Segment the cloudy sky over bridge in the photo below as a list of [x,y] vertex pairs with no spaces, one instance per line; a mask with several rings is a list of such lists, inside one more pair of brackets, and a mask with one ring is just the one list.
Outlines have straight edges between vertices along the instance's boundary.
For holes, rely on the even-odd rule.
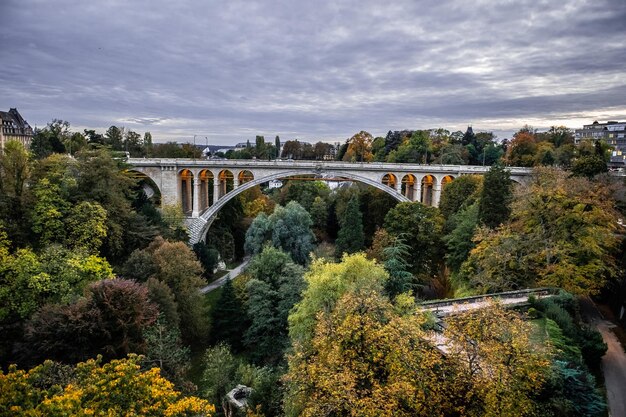
[[213,144],[231,144],[260,134],[308,140],[343,140],[361,129],[382,136],[389,130],[442,127],[454,130],[473,125],[475,130],[493,130],[501,139],[527,123],[541,129],[557,123],[575,127],[595,120],[626,120],[626,0],[402,1],[357,0],[353,1],[209,1],[169,1],[0,0],[0,111],[16,106],[32,125],[43,126],[54,117],[70,121],[75,129],[94,128],[103,130],[114,123],[141,132],[150,130],[157,141],[191,139],[195,133]]

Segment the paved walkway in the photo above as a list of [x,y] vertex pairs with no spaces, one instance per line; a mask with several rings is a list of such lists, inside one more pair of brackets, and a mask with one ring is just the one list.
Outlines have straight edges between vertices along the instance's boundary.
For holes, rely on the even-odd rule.
[[605,320],[602,320],[595,323],[602,336],[604,341],[608,347],[606,354],[602,357],[602,365],[607,393],[609,412],[610,417],[617,417],[626,416],[626,354],[615,334],[609,329],[615,325]]
[[241,264],[229,271],[229,273],[218,279],[212,282],[207,286],[200,289],[200,292],[204,294],[212,291],[224,285],[227,280],[231,280],[241,274],[249,262],[249,259],[245,259]]
[[621,344],[611,329],[616,325],[605,319],[591,300],[589,299],[581,301],[581,312],[591,326],[596,327],[601,334],[604,341],[607,345],[607,352],[602,358],[602,367],[607,395],[609,414],[610,417],[626,417],[626,354]]

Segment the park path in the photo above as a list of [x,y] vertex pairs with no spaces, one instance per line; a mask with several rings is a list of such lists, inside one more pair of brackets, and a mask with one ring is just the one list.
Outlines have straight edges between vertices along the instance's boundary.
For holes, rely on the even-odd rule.
[[609,416],[614,417],[626,417],[626,354],[618,339],[610,329],[615,325],[606,320],[600,320],[595,323],[603,338],[608,347],[606,354],[602,357],[602,367],[606,386],[609,411]]
[[601,333],[603,340],[607,345],[607,352],[602,358],[602,369],[604,377],[610,417],[626,417],[626,353],[616,336],[610,329],[616,325],[604,318],[591,299],[586,299],[581,302],[581,313],[586,320]]
[[245,259],[243,262],[236,267],[230,270],[227,274],[220,278],[212,282],[208,285],[200,289],[200,292],[204,294],[212,291],[224,285],[227,280],[231,280],[241,274],[249,262],[249,259]]

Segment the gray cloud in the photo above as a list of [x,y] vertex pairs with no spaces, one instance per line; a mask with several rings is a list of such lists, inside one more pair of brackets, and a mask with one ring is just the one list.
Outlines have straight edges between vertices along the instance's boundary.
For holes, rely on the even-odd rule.
[[221,143],[233,143],[260,134],[289,138],[341,140],[362,129],[381,135],[390,129],[442,127],[461,129],[471,123],[476,129],[493,130],[505,136],[528,121],[541,128],[557,123],[574,127],[601,116],[626,119],[626,72],[623,58],[626,54],[626,4],[623,0],[509,1],[394,1],[386,4],[373,0],[328,2],[272,1],[131,1],[83,2],[75,0],[5,0],[0,3],[0,108],[17,107],[31,123],[41,126],[53,118],[67,119],[73,126],[105,129],[113,123],[140,131],[150,130],[156,140],[189,139],[196,133]]

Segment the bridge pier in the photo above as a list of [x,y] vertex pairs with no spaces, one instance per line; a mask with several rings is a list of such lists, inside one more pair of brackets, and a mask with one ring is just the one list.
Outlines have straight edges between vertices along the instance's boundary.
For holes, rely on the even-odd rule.
[[441,195],[442,187],[439,181],[438,181],[433,185],[433,189],[432,206],[434,207],[438,207],[440,200]]
[[200,210],[201,183],[201,179],[194,176],[193,181],[193,189],[194,191],[192,195],[193,201],[193,205],[191,217],[195,218],[199,216]]

